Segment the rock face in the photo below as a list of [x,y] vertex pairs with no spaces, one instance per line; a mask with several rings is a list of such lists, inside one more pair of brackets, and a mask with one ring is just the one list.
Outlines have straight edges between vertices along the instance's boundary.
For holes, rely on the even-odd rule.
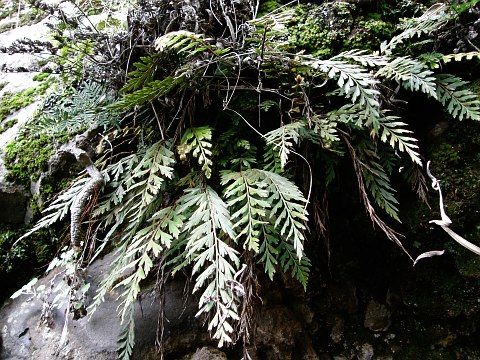
[[[116,310],[118,303],[115,299],[120,294],[114,289],[107,297],[106,302],[101,305],[88,322],[86,318],[73,320],[69,317],[67,321],[68,329],[67,341],[61,346],[60,341],[65,323],[65,307],[53,310],[53,317],[46,324],[42,323],[41,316],[44,304],[38,299],[28,301],[28,295],[23,295],[7,304],[0,312],[2,347],[0,358],[6,360],[36,359],[40,360],[61,359],[73,359],[77,360],[98,359],[103,360],[116,359],[117,338],[121,326]],[[196,308],[192,302],[185,304],[183,300],[184,281],[171,281],[166,286],[166,301],[164,309],[168,321],[164,329],[166,346],[191,346],[206,340],[201,335],[199,322],[192,319]],[[142,302],[138,303],[135,314],[136,330],[136,352],[133,358],[142,359],[155,358],[155,352],[147,349],[152,349],[156,338],[156,327],[159,311],[159,303],[153,293],[147,293],[142,296]],[[92,284],[87,296],[91,297],[113,257],[107,256],[94,264],[85,278]],[[56,274],[52,273],[35,285],[48,285]],[[206,359],[207,350],[203,350],[191,359]]]

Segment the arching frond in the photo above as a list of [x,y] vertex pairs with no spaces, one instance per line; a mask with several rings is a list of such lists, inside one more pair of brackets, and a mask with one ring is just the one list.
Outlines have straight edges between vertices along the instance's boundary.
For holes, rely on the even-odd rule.
[[412,91],[420,91],[434,98],[437,98],[435,79],[432,71],[425,69],[423,64],[415,60],[408,57],[395,57],[394,59],[383,66],[376,74],[377,76],[384,77],[388,79],[394,79],[400,83],[405,89]]
[[438,100],[446,107],[448,112],[455,118],[461,120],[465,118],[469,118],[473,120],[480,120],[480,100],[478,95],[467,89],[464,87],[469,83],[453,75],[445,74],[440,74],[436,76]]
[[192,275],[196,275],[193,293],[204,287],[204,290],[199,301],[199,310],[195,316],[208,315],[210,319],[208,325],[209,331],[213,331],[213,338],[219,340],[219,346],[233,341],[232,336],[233,331],[232,322],[238,320],[238,306],[239,300],[237,295],[230,286],[236,281],[235,274],[239,267],[240,262],[237,251],[228,245],[228,239],[236,239],[234,227],[227,210],[227,206],[213,189],[208,187],[187,189],[180,200],[179,213],[191,208],[192,212],[185,224],[183,231],[188,234],[188,241],[186,245],[186,255],[193,265]]

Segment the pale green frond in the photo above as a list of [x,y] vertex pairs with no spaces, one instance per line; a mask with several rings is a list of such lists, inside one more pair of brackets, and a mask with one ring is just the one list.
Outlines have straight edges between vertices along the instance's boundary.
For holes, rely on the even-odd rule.
[[[412,161],[420,166],[422,164],[418,150],[417,139],[411,137],[412,131],[405,128],[407,124],[398,120],[401,118],[394,116],[384,116],[380,118],[379,123],[380,127],[378,132],[380,135],[380,140],[385,143],[389,143],[392,148],[397,149],[401,152],[406,152]],[[372,130],[372,134],[374,137],[377,133],[376,130]]]
[[280,263],[286,273],[288,271],[291,269],[292,275],[304,288],[305,291],[308,283],[308,282],[311,265],[311,261],[305,256],[300,259],[296,255],[294,247],[289,243],[281,239],[278,247],[276,251],[280,254]]
[[278,249],[279,237],[275,236],[276,232],[270,224],[262,224],[262,240],[263,240],[259,249],[259,254],[261,254],[260,261],[264,264],[265,272],[272,281],[273,277],[276,272],[276,266],[278,262]]
[[118,346],[117,353],[120,360],[130,360],[133,350],[135,343],[135,332],[134,307],[135,306],[131,305],[128,310],[127,321],[123,323],[120,333],[118,341]]
[[208,329],[214,333],[213,338],[219,340],[219,346],[232,341],[233,328],[231,324],[239,319],[238,312],[239,299],[236,293],[232,290],[232,286],[235,282],[235,274],[239,267],[240,261],[237,251],[230,247],[227,242],[223,240],[226,236],[233,240],[236,236],[227,206],[213,189],[208,187],[187,189],[179,201],[179,212],[193,209],[182,230],[187,234],[188,240],[186,244],[186,256],[193,265],[192,273],[196,276],[193,292],[204,289],[199,301],[199,310],[195,316],[205,315],[209,317]]
[[59,221],[63,220],[70,210],[70,208],[84,188],[85,184],[89,181],[89,178],[80,178],[74,182],[71,186],[57,197],[43,212],[44,216],[37,222],[33,228],[20,237],[17,241],[19,241],[29,236],[40,229],[48,227]]
[[424,68],[424,64],[418,61],[408,57],[395,57],[394,59],[383,66],[376,74],[376,76],[383,77],[396,80],[399,83],[406,89],[412,91],[420,91],[434,98],[437,98],[435,78],[433,76],[433,72]]
[[447,63],[451,61],[456,61],[458,62],[466,60],[471,60],[475,58],[480,60],[480,52],[478,51],[472,51],[474,52],[460,53],[444,55],[441,59],[444,63]]
[[212,159],[212,128],[204,125],[203,127],[191,128],[186,129],[181,141],[181,144],[177,147],[177,151],[179,154],[181,160],[185,160],[187,155],[191,153],[193,157],[198,159],[198,163],[202,166],[202,170],[204,171],[206,178],[210,178],[212,173],[212,168],[213,164]]
[[299,130],[307,125],[303,121],[296,122],[280,126],[280,127],[269,132],[264,135],[264,138],[268,145],[273,147],[273,150],[278,152],[278,156],[280,160],[280,164],[282,169],[284,169],[287,163],[290,152],[292,147],[298,144],[300,136],[299,135]]
[[243,172],[235,172],[223,174],[221,179],[222,185],[230,184],[225,188],[225,197],[227,200],[227,204],[232,213],[231,218],[234,223],[234,229],[237,234],[237,239],[244,239],[244,248],[258,253],[261,234],[261,226],[266,223],[261,219],[266,217],[268,210],[271,206],[267,200],[269,193],[266,189],[268,184],[258,171],[252,170],[248,170]]
[[359,63],[363,66],[372,68],[386,65],[389,60],[387,57],[373,53],[367,52],[369,51],[363,50],[354,49],[352,50],[346,51],[334,56],[329,60],[345,59],[353,61]]
[[446,5],[442,3],[438,3],[431,6],[422,16],[405,21],[400,27],[403,31],[399,34],[395,36],[388,42],[383,42],[380,46],[380,54],[389,54],[405,41],[416,37],[420,37],[425,34],[430,34],[441,28],[441,27],[447,23],[450,17],[446,12]]
[[338,87],[343,91],[346,98],[351,99],[352,103],[358,103],[361,107],[365,109],[365,116],[368,118],[375,118],[379,116],[379,109],[380,105],[378,99],[380,93],[377,89],[379,81],[370,74],[365,67],[342,60],[315,60],[304,62],[309,66],[325,74],[328,78],[337,80]]
[[306,229],[307,213],[305,207],[307,201],[296,185],[281,175],[263,170],[254,170],[259,172],[265,179],[268,183],[268,187],[266,188],[269,192],[268,202],[273,206],[269,214],[269,218],[277,232],[293,245],[299,260],[304,256],[303,243],[305,239],[304,232]]
[[447,74],[440,74],[436,76],[438,99],[442,104],[453,117],[462,120],[465,118],[475,120],[480,120],[480,101],[479,96],[465,87],[469,83],[453,75]]

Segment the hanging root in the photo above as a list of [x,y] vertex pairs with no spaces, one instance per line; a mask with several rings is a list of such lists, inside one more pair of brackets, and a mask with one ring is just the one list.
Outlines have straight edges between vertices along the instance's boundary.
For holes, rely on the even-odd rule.
[[70,208],[71,217],[70,224],[70,238],[71,244],[77,253],[81,251],[81,221],[82,215],[85,211],[88,203],[92,196],[104,186],[104,177],[94,164],[86,151],[80,147],[84,147],[84,144],[96,131],[89,131],[86,133],[75,137],[75,139],[66,144],[61,147],[56,156],[59,159],[67,155],[74,156],[76,160],[86,171],[91,178],[90,180],[86,182],[84,188],[76,197]]
[[440,226],[451,238],[458,242],[462,246],[480,256],[480,247],[477,246],[466,240],[448,227],[452,224],[451,220],[447,215],[444,209],[443,198],[440,186],[440,181],[435,178],[430,171],[430,161],[428,161],[427,166],[427,173],[432,181],[432,188],[439,192],[439,203],[441,216],[441,220],[432,220],[429,222]]

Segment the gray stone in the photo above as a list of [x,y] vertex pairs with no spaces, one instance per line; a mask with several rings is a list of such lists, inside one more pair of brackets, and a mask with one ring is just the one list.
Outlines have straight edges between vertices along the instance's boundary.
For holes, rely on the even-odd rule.
[[[63,345],[59,346],[65,322],[65,307],[54,308],[48,325],[41,323],[42,301],[36,298],[29,301],[27,294],[11,301],[0,310],[0,334],[3,345],[0,354],[0,360],[21,360],[25,359],[48,360],[56,359],[95,360],[105,360],[116,359],[117,338],[121,327],[117,311],[118,302],[117,297],[122,289],[114,289],[107,294],[105,302],[100,305],[89,321],[85,317],[75,321],[69,315],[67,320],[68,328],[67,342]],[[166,292],[164,309],[167,319],[164,329],[167,352],[182,351],[185,345],[191,346],[205,341],[207,335],[201,328],[201,324],[193,318],[197,307],[193,300],[186,304],[183,298],[184,281],[170,281],[166,286]],[[160,311],[158,299],[152,291],[142,294],[141,301],[136,303],[135,321],[136,325],[136,344],[133,359],[156,359],[157,355],[154,347],[158,315]],[[87,295],[91,298],[113,259],[113,255],[109,255],[95,262],[88,271],[86,278],[92,286]],[[52,272],[34,286],[44,285],[49,286],[56,272]]]
[[185,360],[227,360],[227,358],[226,354],[219,350],[211,347],[203,347],[199,349],[192,355],[186,357]]
[[385,305],[376,302],[372,300],[368,304],[366,310],[364,324],[365,327],[375,332],[388,330],[389,326],[391,325],[390,316],[391,316],[390,312]]
[[373,358],[374,354],[374,350],[372,345],[367,343],[363,344],[357,357],[358,360],[370,360]]

